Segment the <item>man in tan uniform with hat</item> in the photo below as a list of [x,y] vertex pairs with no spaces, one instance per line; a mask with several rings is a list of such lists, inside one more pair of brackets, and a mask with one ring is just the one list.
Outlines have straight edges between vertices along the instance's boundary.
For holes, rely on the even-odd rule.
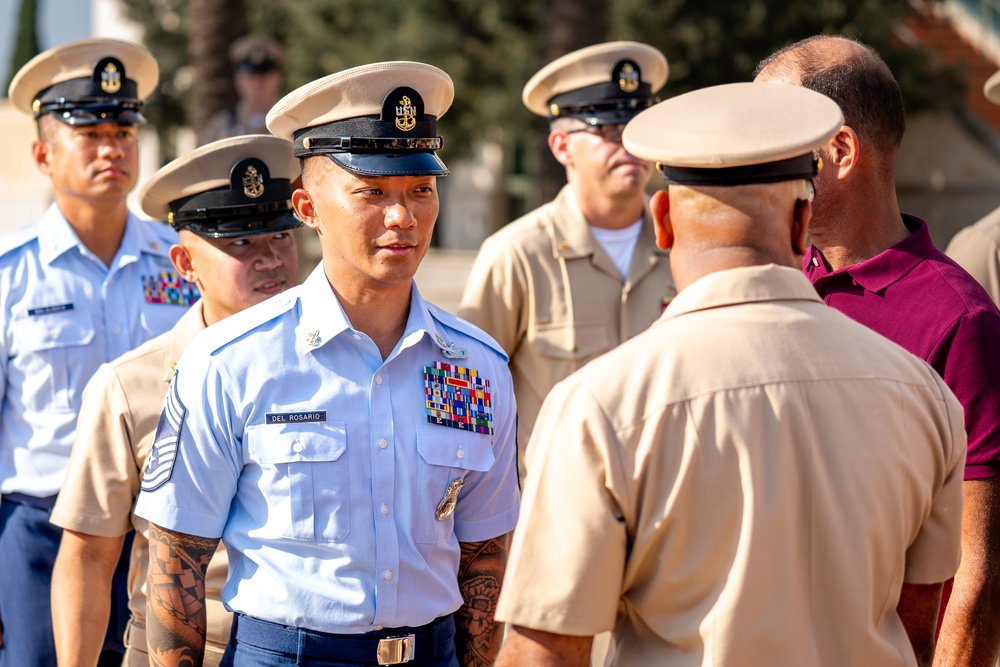
[[[999,207],[977,222],[959,231],[953,238],[947,247],[946,254],[957,262],[985,288],[996,304],[1000,307],[1000,209]],[[996,104],[1000,104],[1000,70],[988,79],[984,86],[984,93],[987,99]]]
[[272,38],[265,35],[251,34],[235,40],[228,51],[234,72],[234,84],[239,98],[233,107],[220,110],[210,117],[199,136],[199,145],[222,139],[247,134],[267,134],[265,120],[266,114],[278,99],[281,91],[286,53],[284,47]]
[[529,449],[530,475],[496,617],[515,624],[500,654],[499,665],[585,665],[592,635],[613,628],[617,665],[930,665],[940,590],[959,565],[965,439],[960,405],[931,366],[824,304],[796,265],[806,246],[816,163],[812,151],[836,133],[844,120],[838,106],[822,94],[789,85],[741,83],[702,89],[669,100],[635,117],[624,133],[625,146],[637,156],[660,161],[667,186],[650,201],[660,247],[669,247],[678,295],[654,326],[557,385],[543,406]]
[[[58,658],[67,664],[93,664],[100,647],[97,634],[107,621],[106,599],[111,575],[126,531],[136,528],[129,574],[131,619],[126,639],[126,666],[135,667],[149,665],[145,634],[146,598],[144,585],[148,566],[148,524],[131,514],[173,369],[186,345],[205,327],[285,290],[297,283],[297,253],[292,230],[302,225],[291,210],[291,183],[299,174],[290,142],[268,135],[247,135],[209,144],[164,166],[147,183],[140,196],[142,208],[151,218],[168,220],[179,233],[179,243],[171,247],[170,256],[181,275],[198,286],[202,296],[172,330],[102,367],[87,386],[67,477],[50,519],[65,530],[53,574],[53,614]],[[218,665],[229,637],[231,617],[218,598],[227,573],[225,551],[221,548],[209,565],[207,577],[207,626],[206,665]]]
[[655,94],[667,81],[668,67],[662,52],[650,46],[634,42],[612,42],[586,47],[555,60],[532,77],[523,90],[523,101],[529,110],[550,120],[549,148],[566,170],[567,184],[553,201],[506,226],[485,241],[472,268],[458,314],[489,332],[509,354],[519,409],[518,435],[522,448],[528,441],[540,404],[553,385],[592,359],[647,328],[656,319],[675,292],[666,251],[656,248],[652,222],[645,208],[645,188],[653,166],[628,152],[621,144],[621,129],[635,114],[656,102]]

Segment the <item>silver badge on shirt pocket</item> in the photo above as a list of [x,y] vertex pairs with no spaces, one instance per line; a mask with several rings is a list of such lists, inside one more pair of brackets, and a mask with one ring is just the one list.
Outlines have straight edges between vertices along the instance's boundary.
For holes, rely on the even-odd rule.
[[437,506],[435,515],[438,521],[442,521],[455,511],[457,503],[457,498],[459,493],[464,486],[464,479],[456,479],[450,483],[444,496]]

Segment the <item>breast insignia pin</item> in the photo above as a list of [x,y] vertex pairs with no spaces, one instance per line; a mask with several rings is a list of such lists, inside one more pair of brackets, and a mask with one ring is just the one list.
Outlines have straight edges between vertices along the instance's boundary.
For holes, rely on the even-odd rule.
[[448,487],[444,496],[437,506],[436,513],[437,520],[442,521],[455,511],[458,495],[465,483],[463,479],[458,479],[451,482]]
[[467,348],[458,347],[454,341],[447,342],[439,335],[435,336],[439,349],[440,348],[444,357],[450,359],[467,359],[469,354]]

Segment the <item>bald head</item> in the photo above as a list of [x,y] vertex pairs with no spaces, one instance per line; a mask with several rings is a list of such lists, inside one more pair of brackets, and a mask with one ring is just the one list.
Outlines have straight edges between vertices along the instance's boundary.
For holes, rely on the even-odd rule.
[[756,81],[794,84],[822,93],[837,102],[845,116],[845,124],[850,127],[866,142],[891,163],[900,145],[905,127],[904,107],[901,91],[889,68],[874,49],[859,42],[842,37],[819,35],[793,44],[779,51],[761,62],[755,72]]
[[652,198],[651,207],[661,246],[671,246],[671,266],[678,289],[711,272],[744,266],[772,264],[797,267],[798,257],[804,252],[810,212],[811,184],[804,179],[774,183],[727,186],[692,186],[670,185],[668,191],[660,191]]

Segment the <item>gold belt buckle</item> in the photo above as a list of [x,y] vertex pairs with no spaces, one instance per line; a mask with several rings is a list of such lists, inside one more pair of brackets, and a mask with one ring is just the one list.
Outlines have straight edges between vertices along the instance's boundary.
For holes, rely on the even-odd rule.
[[391,665],[398,664],[410,661],[414,658],[415,648],[415,635],[411,634],[406,636],[380,639],[377,650],[377,661],[379,665]]

